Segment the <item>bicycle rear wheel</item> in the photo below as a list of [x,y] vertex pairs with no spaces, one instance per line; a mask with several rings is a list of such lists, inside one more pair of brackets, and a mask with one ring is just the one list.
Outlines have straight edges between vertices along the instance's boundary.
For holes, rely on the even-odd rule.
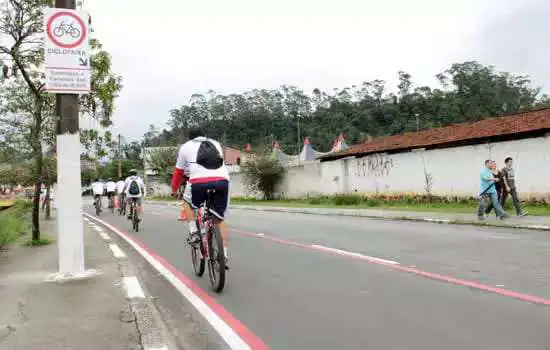
[[96,215],[97,216],[101,215],[100,214],[100,211],[99,200],[96,199],[94,205],[95,203]]
[[135,232],[139,232],[139,220],[137,212],[137,208],[135,207],[134,206],[132,218],[134,229]]
[[210,228],[210,232],[208,236],[208,246],[209,252],[208,267],[210,280],[212,288],[216,293],[220,293],[223,289],[225,284],[226,276],[225,256],[224,255],[222,238],[219,230],[214,224]]

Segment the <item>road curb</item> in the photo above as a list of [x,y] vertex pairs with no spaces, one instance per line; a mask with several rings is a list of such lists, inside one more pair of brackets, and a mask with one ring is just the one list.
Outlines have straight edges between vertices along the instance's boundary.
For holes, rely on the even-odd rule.
[[383,220],[392,221],[405,221],[426,222],[439,224],[460,225],[495,227],[521,229],[543,231],[550,231],[550,226],[540,225],[505,224],[507,223],[468,220],[452,219],[444,219],[424,217],[394,216],[385,216],[368,214],[356,212],[319,212],[306,209],[294,208],[272,208],[241,206],[231,206],[232,209],[258,211],[273,212],[294,213],[314,215],[333,216],[344,216],[359,217]]

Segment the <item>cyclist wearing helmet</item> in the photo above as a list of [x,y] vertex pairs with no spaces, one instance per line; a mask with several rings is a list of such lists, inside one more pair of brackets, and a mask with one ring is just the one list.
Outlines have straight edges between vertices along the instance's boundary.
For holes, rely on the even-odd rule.
[[101,198],[104,192],[104,185],[101,179],[97,178],[95,182],[91,184],[94,200],[94,204],[97,199],[99,202],[99,206],[101,212],[102,201]]
[[[132,200],[136,200],[136,208],[139,220],[141,220],[140,216],[142,201],[142,199],[145,195],[145,187],[143,179],[138,175],[137,169],[133,169],[129,171],[129,176],[130,177],[126,178],[123,191],[125,199],[126,204],[129,205]],[[128,219],[131,219],[131,214],[129,209],[128,212]]]

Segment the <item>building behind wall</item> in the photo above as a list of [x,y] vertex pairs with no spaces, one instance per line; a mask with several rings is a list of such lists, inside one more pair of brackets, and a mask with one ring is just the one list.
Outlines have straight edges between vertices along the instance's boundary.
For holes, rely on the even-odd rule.
[[[479,173],[486,159],[494,159],[502,168],[506,157],[515,158],[516,180],[521,197],[546,197],[550,192],[550,108],[535,111],[488,119],[472,123],[460,124],[417,132],[376,138],[368,142],[352,146],[345,150],[321,156],[318,163],[289,168],[280,192],[286,197],[298,197],[306,195],[330,195],[338,193],[430,193],[435,195],[476,196],[479,188]],[[234,179],[233,194],[246,195],[246,191],[238,186],[241,181],[239,173]]]

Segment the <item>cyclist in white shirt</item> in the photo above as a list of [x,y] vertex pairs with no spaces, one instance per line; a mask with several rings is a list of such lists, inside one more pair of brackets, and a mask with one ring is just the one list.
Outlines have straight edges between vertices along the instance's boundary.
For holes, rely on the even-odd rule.
[[114,199],[114,197],[116,189],[116,184],[111,178],[107,181],[106,186],[108,200],[109,206],[111,203],[111,199],[115,200]]
[[94,204],[96,199],[99,199],[99,205],[101,211],[102,202],[102,198],[104,191],[104,185],[101,179],[96,179],[96,180],[92,185],[92,191],[94,198]]
[[[130,176],[125,180],[123,191],[128,206],[132,200],[136,201],[136,208],[138,215],[139,220],[141,220],[140,215],[142,202],[142,198],[146,196],[144,180],[138,176],[137,170],[133,169],[129,171]],[[132,219],[130,210],[128,210],[128,219]]]
[[118,195],[119,201],[119,206],[122,208],[124,204],[124,193],[123,193],[125,182],[125,178],[121,177],[116,183],[116,194]]
[[227,209],[229,200],[229,172],[224,162],[224,154],[222,146],[218,141],[204,137],[202,132],[198,127],[189,131],[189,140],[181,146],[172,178],[172,194],[176,194],[183,178],[188,177],[189,179],[185,188],[183,197],[184,201],[184,207],[187,217],[190,233],[189,242],[193,244],[199,239],[198,230],[195,219],[195,210],[206,200],[207,191],[211,189],[215,190],[210,211],[217,219],[216,225],[219,229],[222,237],[224,249],[224,255],[227,261],[228,230],[224,220],[224,215]]

